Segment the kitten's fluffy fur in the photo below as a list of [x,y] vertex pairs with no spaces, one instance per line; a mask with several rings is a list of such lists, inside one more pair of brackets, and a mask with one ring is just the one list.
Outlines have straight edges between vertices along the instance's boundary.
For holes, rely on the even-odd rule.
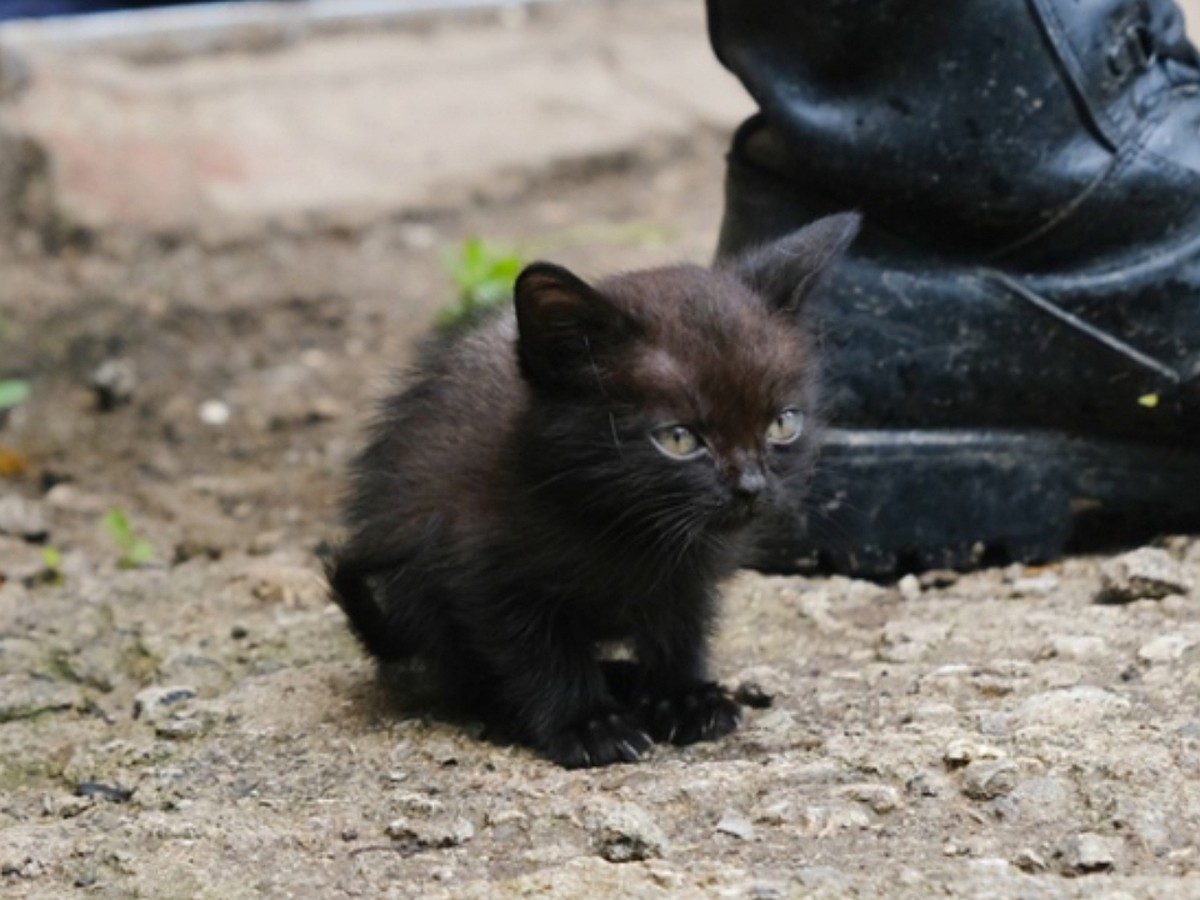
[[[810,466],[813,365],[809,338],[796,320],[803,301],[854,236],[858,218],[844,214],[819,221],[785,239],[710,270],[684,266],[621,275],[588,285],[561,267],[538,262],[524,269],[515,287],[514,308],[427,355],[402,392],[385,402],[368,446],[356,461],[346,515],[349,539],[329,568],[332,590],[366,649],[382,660],[419,659],[443,692],[501,731],[569,767],[638,760],[654,741],[690,742],[718,737],[738,727],[740,708],[709,676],[705,650],[716,612],[716,583],[737,566],[758,511],[798,499]],[[598,663],[596,642],[615,639],[629,642],[633,662]]]

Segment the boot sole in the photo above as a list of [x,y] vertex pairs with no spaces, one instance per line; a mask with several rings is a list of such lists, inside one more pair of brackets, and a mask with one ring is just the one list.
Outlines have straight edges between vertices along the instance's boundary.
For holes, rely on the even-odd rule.
[[1049,561],[1069,549],[1085,549],[1107,538],[1138,542],[1168,531],[1200,530],[1200,449],[1194,449],[1075,438],[1049,432],[945,430],[839,430],[826,431],[817,468],[804,512],[773,523],[751,565],[772,572],[828,571],[882,579],[906,572],[942,568],[966,570],[988,564]]

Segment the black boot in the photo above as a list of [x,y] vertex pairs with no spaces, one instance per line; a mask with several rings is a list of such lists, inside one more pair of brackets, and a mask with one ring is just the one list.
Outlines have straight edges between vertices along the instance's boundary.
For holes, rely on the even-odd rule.
[[1184,35],[1181,14],[1168,0],[810,0],[709,0],[710,30],[718,57],[742,79],[763,110],[739,129],[731,150],[719,256],[768,240],[830,211],[858,208],[868,223],[857,249],[813,310],[824,336],[831,421],[808,515],[781,526],[759,563],[783,569],[817,559],[860,575],[931,566],[965,567],[985,560],[1045,560],[1097,522],[1120,525],[1127,537],[1200,527],[1200,61]]

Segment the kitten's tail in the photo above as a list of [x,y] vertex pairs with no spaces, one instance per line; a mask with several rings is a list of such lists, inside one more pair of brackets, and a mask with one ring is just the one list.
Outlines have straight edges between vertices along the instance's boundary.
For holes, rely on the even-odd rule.
[[403,644],[394,633],[367,580],[368,576],[379,569],[361,562],[334,555],[325,559],[325,571],[331,590],[332,597],[345,613],[356,636],[365,649],[379,660],[387,662],[408,659],[413,655],[411,649]]

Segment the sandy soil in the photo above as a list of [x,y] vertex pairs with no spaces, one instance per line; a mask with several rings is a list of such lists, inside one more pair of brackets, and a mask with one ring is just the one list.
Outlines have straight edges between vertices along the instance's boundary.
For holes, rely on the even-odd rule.
[[[715,660],[727,683],[754,683],[773,699],[728,740],[681,750],[660,748],[642,765],[566,773],[522,750],[479,742],[471,724],[437,721],[408,690],[383,691],[325,595],[313,552],[334,530],[339,477],[374,396],[450,292],[437,250],[479,233],[591,273],[709,255],[719,213],[721,138],[705,134],[638,155],[498,185],[464,209],[323,227],[183,231],[166,237],[110,228],[76,238],[52,256],[25,241],[1,251],[3,329],[0,374],[29,377],[35,394],[0,427],[0,446],[19,455],[0,482],[0,891],[11,897],[698,897],[1200,897],[1200,602],[1200,542],[1179,537],[1130,564],[1155,569],[1131,585],[1132,603],[1098,603],[1106,558],[1075,558],[1053,566],[937,575],[885,587],[839,578],[739,576],[729,587]],[[129,570],[103,516],[118,507],[154,552],[149,564]],[[91,382],[110,359],[125,369],[117,405],[104,409]],[[55,579],[36,540],[62,553]]]

